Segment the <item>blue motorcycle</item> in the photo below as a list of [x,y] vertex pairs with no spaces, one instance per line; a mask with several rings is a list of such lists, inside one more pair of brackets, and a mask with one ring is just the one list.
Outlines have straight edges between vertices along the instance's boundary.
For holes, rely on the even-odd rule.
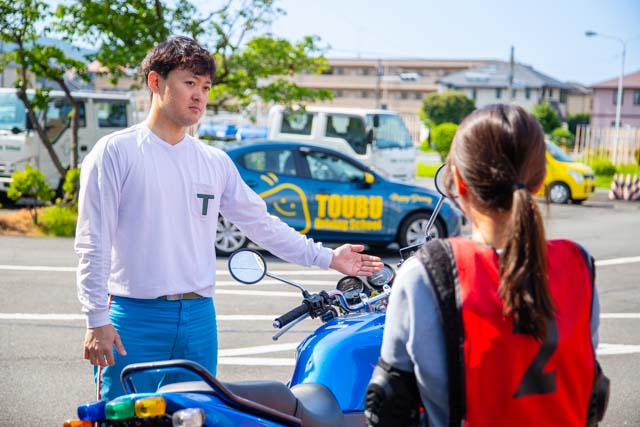
[[[300,305],[274,320],[273,326],[281,330],[273,336],[274,340],[308,317],[321,319],[324,324],[301,342],[297,349],[296,365],[290,382],[286,384],[274,381],[249,381],[222,383],[199,364],[185,360],[173,360],[128,365],[122,372],[121,378],[126,394],[108,402],[100,401],[78,406],[78,419],[64,422],[64,427],[110,427],[151,426],[184,427],[243,426],[349,427],[366,425],[364,413],[366,389],[380,354],[386,308],[395,274],[393,268],[387,265],[365,281],[358,277],[346,276],[339,280],[334,290],[311,293],[299,284],[268,272],[266,262],[260,253],[249,249],[242,249],[229,256],[229,270],[234,279],[245,284],[255,284],[267,276],[295,287],[301,291],[303,299]],[[164,381],[179,374],[181,379],[162,386],[152,393],[137,393],[134,378],[139,375],[162,375]],[[444,199],[440,198],[425,229],[426,240]],[[419,248],[421,244],[399,250],[403,261]],[[436,187],[441,194],[439,182],[436,178]],[[191,381],[183,381],[186,375]]]

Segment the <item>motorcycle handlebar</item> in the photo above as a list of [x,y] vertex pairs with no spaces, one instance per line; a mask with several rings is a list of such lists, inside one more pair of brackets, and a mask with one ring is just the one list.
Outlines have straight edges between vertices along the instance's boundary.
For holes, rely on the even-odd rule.
[[304,315],[309,313],[309,308],[307,304],[304,303],[293,309],[279,317],[274,320],[273,325],[274,327],[279,329],[285,326],[300,317]]

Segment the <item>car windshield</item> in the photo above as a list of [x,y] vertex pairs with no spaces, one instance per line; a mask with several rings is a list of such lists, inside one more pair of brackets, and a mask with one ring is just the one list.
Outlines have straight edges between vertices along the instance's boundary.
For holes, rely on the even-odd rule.
[[25,130],[26,118],[26,114],[24,105],[17,97],[14,93],[0,93],[0,130],[12,130],[13,128],[17,128],[21,130]]
[[405,125],[400,116],[391,114],[377,114],[379,121],[379,127],[373,127],[373,123],[375,114],[367,114],[366,118],[368,127],[374,129],[374,139],[376,147],[380,149],[397,148],[409,148],[413,146],[411,137]]
[[547,146],[547,150],[552,156],[556,161],[571,163],[575,161],[568,155],[558,147],[558,146],[551,142],[547,142],[546,144]]

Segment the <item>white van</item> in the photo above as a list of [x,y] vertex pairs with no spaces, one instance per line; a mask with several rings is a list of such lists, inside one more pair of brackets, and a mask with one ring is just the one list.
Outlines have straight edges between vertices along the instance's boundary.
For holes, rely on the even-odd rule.
[[411,183],[415,177],[417,153],[409,133],[401,117],[396,113],[386,110],[324,107],[308,106],[304,111],[287,109],[283,106],[274,106],[269,110],[268,127],[269,139],[283,141],[294,141],[310,143],[334,149],[357,159],[394,179]]
[[[51,189],[58,189],[63,179],[55,167],[49,155],[35,130],[29,129],[25,106],[17,96],[15,89],[0,88],[0,192],[6,192],[10,185],[12,174],[29,164],[43,172]],[[72,94],[79,103],[78,154],[79,163],[100,138],[114,131],[128,127],[132,124],[133,102],[129,95],[120,93],[73,92]],[[63,166],[69,166],[71,155],[71,126],[68,116],[71,108],[62,91],[51,91],[47,109],[39,114],[38,119],[46,131]]]

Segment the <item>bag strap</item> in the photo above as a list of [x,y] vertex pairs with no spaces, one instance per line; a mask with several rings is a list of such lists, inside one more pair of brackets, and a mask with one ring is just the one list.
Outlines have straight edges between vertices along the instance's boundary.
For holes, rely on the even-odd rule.
[[465,383],[464,376],[464,332],[463,328],[459,284],[456,265],[451,244],[447,239],[434,239],[424,244],[416,254],[417,258],[422,262],[428,275],[439,305],[441,314],[446,347],[449,394],[449,426],[454,427],[461,426],[466,414]]

